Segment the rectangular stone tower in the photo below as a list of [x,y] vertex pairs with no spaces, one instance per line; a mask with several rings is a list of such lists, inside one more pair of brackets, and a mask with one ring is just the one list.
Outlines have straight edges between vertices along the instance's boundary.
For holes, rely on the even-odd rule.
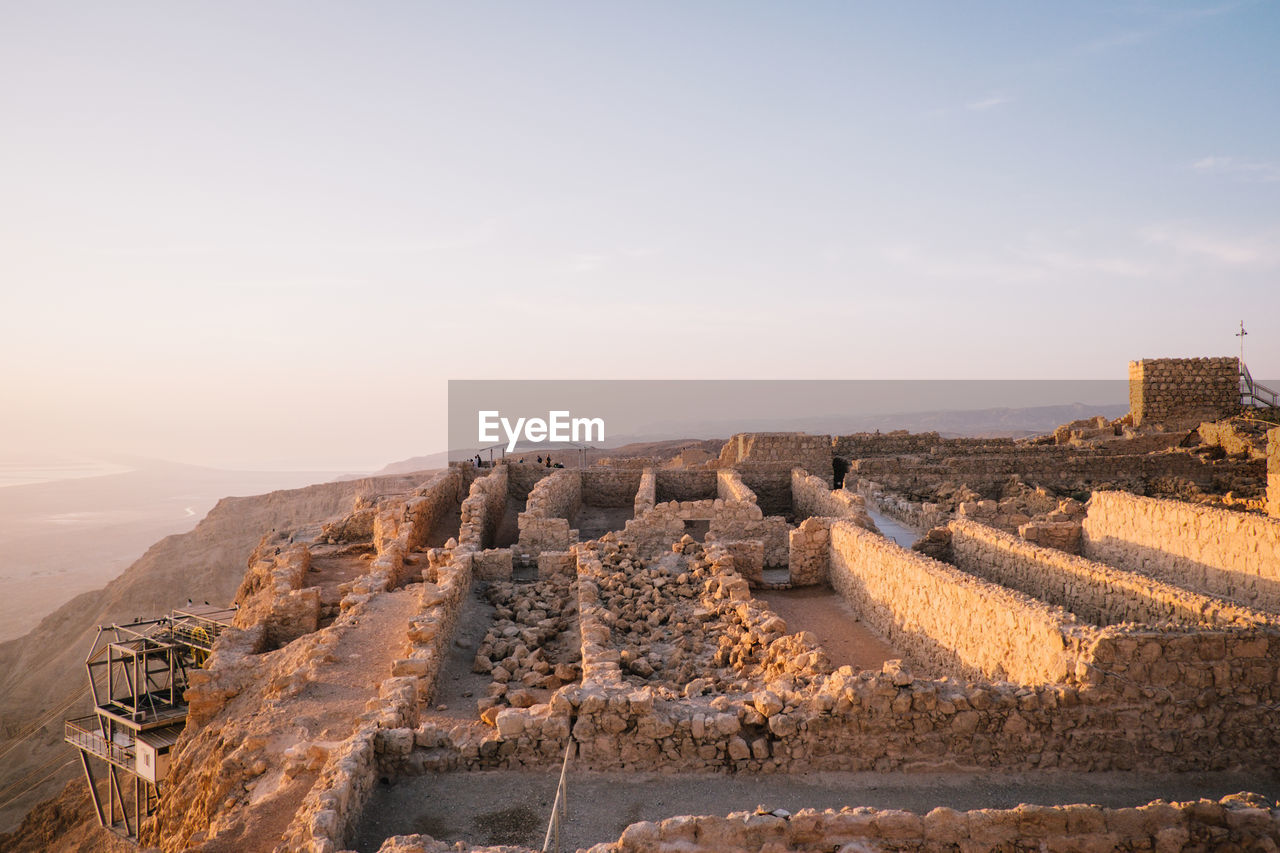
[[1181,358],[1147,359],[1129,362],[1129,383],[1130,411],[1136,426],[1146,422],[1199,417],[1205,420],[1214,420],[1228,415],[1239,407],[1240,399],[1239,359],[1235,357]]

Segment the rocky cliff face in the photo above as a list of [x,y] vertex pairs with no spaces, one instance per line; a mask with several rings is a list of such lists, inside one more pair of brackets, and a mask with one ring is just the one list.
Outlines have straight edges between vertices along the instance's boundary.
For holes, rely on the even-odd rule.
[[[25,794],[0,808],[0,830],[12,830],[32,806],[56,794],[69,779],[82,776],[73,754],[62,742],[62,718],[88,712],[88,698],[72,702],[31,737],[17,744],[15,739],[32,725],[85,689],[84,657],[98,626],[159,614],[194,601],[230,602],[243,578],[248,557],[266,532],[319,523],[348,512],[357,495],[407,491],[425,479],[421,473],[329,483],[255,496],[225,498],[189,533],[167,537],[154,545],[124,573],[102,590],[78,596],[44,619],[35,630],[21,638],[0,645],[0,754],[15,746],[0,762],[0,791],[26,777]],[[29,849],[76,850],[77,846],[36,847]],[[70,807],[63,797],[58,808]]]

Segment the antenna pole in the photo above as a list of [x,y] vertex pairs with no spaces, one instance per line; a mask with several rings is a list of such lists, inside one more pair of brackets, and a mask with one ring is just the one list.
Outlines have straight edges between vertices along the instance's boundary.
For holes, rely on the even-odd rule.
[[1234,335],[1240,339],[1240,363],[1242,367],[1244,364],[1244,337],[1248,334],[1243,324],[1243,321],[1240,321],[1240,331]]

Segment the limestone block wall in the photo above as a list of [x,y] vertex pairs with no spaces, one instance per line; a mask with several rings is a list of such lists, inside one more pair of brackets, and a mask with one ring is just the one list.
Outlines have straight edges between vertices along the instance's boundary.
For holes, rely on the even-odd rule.
[[[895,661],[879,672],[840,669],[799,690],[773,683],[765,690],[697,699],[669,699],[647,686],[638,689],[610,678],[609,646],[601,644],[601,678],[560,689],[547,704],[502,712],[498,731],[481,742],[457,742],[455,755],[438,768],[556,766],[570,737],[576,745],[575,766],[586,769],[667,772],[745,770],[749,771],[884,770],[948,763],[967,768],[1060,768],[1066,770],[1179,770],[1272,767],[1280,741],[1280,714],[1274,706],[1228,684],[1233,672],[1223,669],[1221,684],[1204,687],[1198,700],[1112,678],[1085,685],[1025,685],[917,678]],[[384,757],[384,767],[396,772],[424,772],[423,765]],[[1128,658],[1142,665],[1146,638],[1130,635],[1117,641],[1139,650]],[[1180,653],[1197,655],[1199,646],[1186,642]],[[601,643],[608,642],[607,624],[599,623]]]
[[866,503],[863,497],[843,488],[829,489],[826,482],[802,469],[796,468],[791,471],[792,502],[796,518],[801,519],[813,516],[863,518],[869,523],[866,511]]
[[461,505],[461,523],[458,541],[460,545],[478,550],[490,546],[505,512],[509,483],[509,465],[499,465],[471,483],[468,496]]
[[311,563],[310,551],[305,544],[297,544],[273,554],[265,539],[254,554],[234,600],[238,608],[233,624],[242,630],[261,624],[266,647],[275,649],[317,629],[320,616],[319,588],[304,585]]
[[[768,568],[786,567],[789,559],[789,535],[792,528],[782,516],[765,516],[759,519],[752,518],[744,521],[739,538],[758,539],[762,542],[764,566]],[[721,535],[729,536],[728,530],[733,529],[727,524],[723,526],[712,522],[712,532]]]
[[460,468],[451,467],[437,473],[406,500],[394,502],[378,513],[373,526],[372,536],[376,552],[382,553],[391,541],[402,539],[406,551],[418,550],[424,547],[437,522],[448,513],[459,507],[466,494],[466,479]]
[[1280,518],[1280,428],[1268,431],[1267,458],[1267,500],[1268,512],[1271,516]]
[[[1221,799],[1179,803],[1155,801],[1143,806],[1112,809],[1094,805],[1039,806],[1023,804],[1013,809],[957,811],[941,806],[921,815],[910,811],[863,808],[804,812],[784,817],[739,811],[726,816],[677,816],[657,822],[645,821],[628,825],[616,843],[592,849],[608,853],[720,853],[727,850],[784,850],[799,853],[825,853],[829,851],[1068,850],[1080,851],[1135,850],[1171,851],[1197,848],[1211,841],[1228,849],[1270,849],[1280,841],[1280,812],[1270,800],[1253,795],[1235,795]],[[421,849],[402,839],[390,839],[379,853],[416,853]]]
[[576,541],[576,533],[572,526],[582,506],[582,472],[577,469],[554,469],[554,473],[538,481],[528,497],[525,511],[518,515],[519,540],[520,548],[535,558],[543,550],[564,551]]
[[962,483],[986,496],[995,496],[1012,475],[1017,475],[1027,483],[1046,486],[1062,491],[1089,491],[1105,483],[1142,493],[1155,478],[1182,477],[1203,488],[1209,488],[1217,476],[1260,476],[1264,470],[1262,461],[1237,462],[1229,460],[1213,463],[1188,453],[1144,454],[1117,454],[1049,446],[1044,448],[991,455],[944,457],[878,457],[854,460],[846,478],[871,480],[893,491],[925,492],[944,482]]
[[656,477],[654,468],[650,467],[642,470],[641,477],[634,500],[633,516],[638,517],[653,509],[656,503]]
[[1021,538],[1033,544],[1062,551],[1069,554],[1079,555],[1081,547],[1081,523],[1074,521],[1038,521],[1025,523],[1018,526],[1018,533]]
[[1069,612],[981,579],[900,546],[847,520],[833,521],[830,538],[829,577],[831,585],[852,604],[864,620],[912,658],[938,671],[1032,685],[1065,682],[1071,678],[1091,636],[1084,626]]
[[570,522],[563,518],[542,518],[522,513],[518,516],[519,534],[519,549],[534,560],[544,551],[565,551],[578,541],[577,531],[570,526]]
[[1111,491],[1094,493],[1087,506],[1087,514],[1082,525],[1082,552],[1087,558],[1137,572],[1196,592],[1228,598],[1244,605],[1272,613],[1280,613],[1280,519],[1201,506],[1178,501],[1154,499]]
[[720,499],[756,503],[756,495],[743,481],[738,471],[731,469],[720,469],[716,471],[717,492],[716,496]]
[[592,506],[613,508],[634,506],[643,475],[643,469],[635,468],[601,468],[594,467],[581,470],[581,503]]
[[513,574],[513,557],[511,548],[496,548],[475,552],[471,555],[474,575],[478,580],[509,580]]
[[508,470],[508,488],[510,497],[519,500],[526,499],[537,483],[544,478],[561,469],[548,468],[534,462],[535,456],[526,456],[527,461],[522,463],[515,459],[508,459],[502,463]]
[[788,471],[794,467],[801,467],[817,476],[825,478],[829,484],[832,473],[832,441],[830,435],[810,435],[803,433],[742,433],[732,436],[722,449],[718,463],[718,467],[740,467],[746,464],[780,465]]
[[795,467],[791,462],[780,461],[778,462],[745,462],[738,465],[737,469],[743,481],[756,495],[756,503],[760,505],[765,514],[784,516],[793,514],[791,482],[791,470]]
[[962,570],[1066,609],[1084,621],[1100,627],[1127,622],[1148,624],[1169,623],[1186,626],[1254,626],[1270,621],[1263,614],[1126,571],[1049,548],[1041,547],[999,530],[969,521],[957,520],[949,524],[953,562]]
[[763,584],[764,580],[763,571],[765,566],[764,555],[764,543],[758,539],[722,540],[712,533],[708,533],[705,542],[708,547],[717,546],[724,549],[731,556],[734,570],[750,584],[757,585]]
[[576,469],[554,469],[551,475],[538,481],[528,496],[525,512],[521,515],[539,518],[563,518],[572,522],[576,519],[582,503],[582,473]]
[[1203,445],[1219,447],[1226,453],[1232,455],[1243,454],[1262,459],[1266,459],[1266,450],[1257,448],[1249,435],[1238,427],[1234,419],[1202,422],[1196,430]]
[[956,438],[944,439],[936,432],[912,433],[906,430],[897,430],[883,433],[858,433],[832,437],[832,448],[834,455],[848,459],[864,458],[887,455],[950,453],[996,452],[1014,447],[1014,440],[1010,438]]
[[1152,628],[1130,625],[1108,627],[1099,632],[1078,670],[1079,681],[1118,695],[1134,689],[1150,691],[1166,702],[1181,702],[1193,707],[1237,710],[1234,703],[1262,703],[1273,709],[1280,694],[1276,665],[1280,660],[1280,629],[1272,623],[1244,627],[1184,628]]
[[1144,422],[1198,416],[1214,421],[1236,410],[1240,404],[1239,377],[1239,359],[1234,357],[1213,358],[1181,358],[1147,359],[1129,362],[1129,383],[1130,411],[1135,426],[1141,426]]
[[718,484],[716,470],[656,469],[655,503],[696,501],[716,497]]
[[680,539],[686,532],[686,521],[710,521],[709,531],[721,540],[760,539],[765,542],[765,558],[768,565],[777,565],[779,559],[785,561],[786,548],[778,543],[786,543],[785,523],[780,518],[769,522],[754,503],[711,499],[692,501],[671,501],[658,504],[649,512],[627,521],[619,537],[634,544],[640,556],[656,555],[669,550],[671,543]]
[[796,586],[806,586],[824,583],[828,580],[830,530],[832,517],[812,516],[807,518],[797,527],[789,531],[789,556],[788,563],[791,585]]
[[538,577],[543,580],[562,575],[573,575],[576,570],[576,553],[572,549],[568,551],[542,551],[538,557]]

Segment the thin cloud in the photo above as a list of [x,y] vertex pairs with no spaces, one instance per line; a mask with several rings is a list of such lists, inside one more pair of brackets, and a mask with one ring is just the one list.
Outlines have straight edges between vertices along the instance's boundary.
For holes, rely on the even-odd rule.
[[1169,30],[1179,26],[1229,13],[1244,5],[1244,2],[1233,2],[1217,5],[1160,13],[1157,19],[1148,27],[1126,30],[1098,37],[1081,45],[1080,50],[1087,53],[1096,53],[1140,44]]
[[1229,237],[1189,227],[1164,225],[1144,228],[1139,233],[1142,239],[1151,244],[1168,247],[1178,254],[1196,256],[1208,259],[1227,266],[1273,268],[1280,262],[1275,249],[1274,237],[1238,236]]
[[1003,95],[993,95],[986,98],[966,104],[965,109],[969,111],[986,111],[1012,102],[1013,98]]
[[965,112],[983,112],[998,108],[1011,103],[1015,100],[1012,96],[1000,93],[994,93],[982,98],[966,102],[962,104],[932,109],[923,113],[924,117],[935,118]]
[[1228,156],[1208,156],[1191,164],[1191,168],[1201,173],[1223,175],[1243,180],[1267,183],[1280,181],[1280,164],[1267,161],[1247,161]]

